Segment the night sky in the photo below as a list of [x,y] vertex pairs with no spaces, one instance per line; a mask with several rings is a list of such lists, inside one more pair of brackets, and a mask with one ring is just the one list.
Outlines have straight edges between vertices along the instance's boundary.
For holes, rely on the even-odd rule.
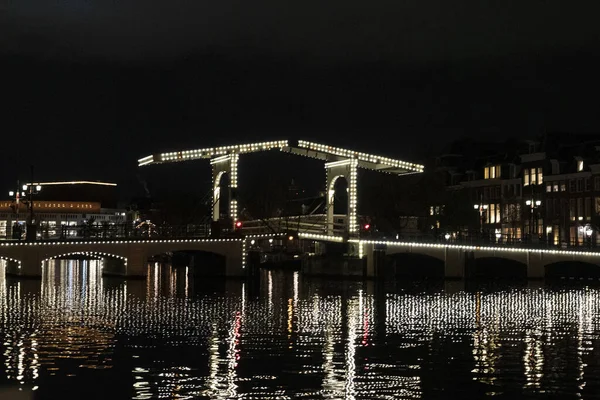
[[600,132],[600,115],[598,111],[600,30],[597,18],[600,7],[597,1],[528,0],[495,2],[478,0],[311,1],[214,1],[102,0],[70,1],[17,0],[0,4],[0,61],[2,66],[3,130],[0,188],[28,176],[28,164],[35,164],[39,179],[96,179],[136,185],[136,159],[153,152],[270,139],[301,137],[415,160],[439,150],[444,143],[467,135],[501,140],[510,136],[531,137],[546,131]]

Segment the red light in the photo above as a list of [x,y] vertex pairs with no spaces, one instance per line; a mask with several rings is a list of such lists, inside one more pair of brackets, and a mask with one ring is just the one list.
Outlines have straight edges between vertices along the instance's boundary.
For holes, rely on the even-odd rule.
[[365,224],[364,227],[365,230],[369,230],[370,228],[370,224]]
[[236,221],[235,226],[237,228],[241,228],[242,226],[242,222],[240,221]]

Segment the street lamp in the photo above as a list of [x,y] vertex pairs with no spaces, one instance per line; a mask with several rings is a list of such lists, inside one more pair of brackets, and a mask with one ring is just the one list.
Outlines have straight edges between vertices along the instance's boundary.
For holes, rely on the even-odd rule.
[[587,226],[585,232],[586,235],[588,239],[588,244],[591,249],[592,246],[592,238],[593,230],[591,227]]
[[[534,215],[534,209],[535,209],[541,205],[541,200],[536,200],[530,199],[532,200],[526,200],[525,204],[530,207],[530,235],[533,239],[534,235],[533,236],[534,229],[534,220],[535,222]],[[537,225],[535,231],[537,236]]]
[[[18,189],[16,190],[12,190],[8,192],[9,195],[12,199],[13,197],[11,207],[16,216],[15,221],[12,227],[12,239],[21,239],[21,227],[19,223],[19,212],[21,203],[27,204],[25,199],[26,195],[25,191],[20,192]],[[19,187],[19,183],[17,180],[17,189]]]
[[526,203],[526,205],[531,206],[533,204],[535,204],[536,207],[541,205],[541,201],[540,200],[536,200],[535,202],[532,200],[527,200]]
[[30,241],[36,240],[37,230],[37,225],[34,212],[34,205],[33,196],[38,194],[41,190],[41,185],[34,185],[33,183],[28,185],[23,185],[23,189],[28,199],[23,202],[27,205],[29,212],[26,235],[26,239]]
[[444,236],[445,239],[448,240],[449,240],[451,235],[448,233],[447,232]]
[[480,218],[480,233],[483,233],[483,218],[485,210],[489,209],[487,204],[475,204],[474,207],[475,210],[479,210]]
[[593,231],[594,231],[591,225],[589,224],[584,225],[586,226],[581,226],[580,225],[579,230],[586,238],[587,243],[589,248],[593,247],[592,246],[592,239]]
[[34,204],[33,197],[41,191],[42,187],[40,184],[35,184],[33,178],[33,166],[31,166],[31,183],[20,186],[17,180],[17,190],[13,190],[9,191],[9,196],[14,197],[13,202],[11,205],[16,215],[16,219],[13,228],[13,236],[11,237],[21,239],[21,231],[19,223],[19,214],[20,204],[23,203],[27,208],[29,212],[27,223],[26,240],[31,241],[36,240],[37,232],[37,227],[34,212]]

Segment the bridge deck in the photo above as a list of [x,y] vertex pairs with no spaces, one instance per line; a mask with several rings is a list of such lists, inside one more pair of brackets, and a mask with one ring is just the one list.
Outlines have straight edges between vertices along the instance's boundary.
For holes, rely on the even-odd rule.
[[155,154],[144,157],[138,160],[138,166],[204,159],[210,159],[214,157],[225,156],[231,154],[242,154],[277,149],[292,154],[318,159],[329,162],[351,159],[357,159],[359,167],[376,171],[401,175],[401,174],[422,173],[425,166],[379,155],[365,153],[304,140],[299,140],[296,145],[290,145],[290,141],[286,140],[273,141],[198,149],[174,151]]

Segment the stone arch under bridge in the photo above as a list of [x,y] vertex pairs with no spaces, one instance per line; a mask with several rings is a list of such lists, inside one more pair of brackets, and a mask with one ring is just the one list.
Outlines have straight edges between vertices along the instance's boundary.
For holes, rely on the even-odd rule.
[[218,180],[226,172],[230,177],[230,220],[235,225],[239,217],[237,199],[238,175],[238,168],[239,156],[243,154],[263,151],[276,150],[296,155],[318,159],[325,162],[326,175],[327,209],[324,233],[331,233],[333,229],[333,213],[332,200],[329,194],[333,182],[340,176],[344,176],[348,182],[349,199],[348,216],[345,220],[346,230],[350,236],[357,236],[359,231],[358,220],[358,167],[384,173],[399,175],[421,173],[425,169],[422,165],[394,159],[382,156],[301,140],[292,143],[286,140],[264,142],[159,153],[147,156],[138,160],[138,165],[143,166],[205,159],[209,159],[212,167],[213,189],[213,206],[212,217],[214,223],[219,215],[217,190]]
[[[37,242],[5,243],[0,245],[0,259],[6,260],[7,266],[7,273],[18,276],[41,277],[43,263],[51,259],[73,255],[89,255],[95,258],[100,257],[104,259],[107,267],[105,271],[111,274],[127,277],[145,277],[147,273],[148,258],[153,255],[179,251],[200,251],[217,254],[225,258],[225,270],[220,272],[216,275],[231,276],[242,276],[246,274],[245,245],[244,239],[174,239],[172,240],[129,240],[95,241]],[[211,275],[215,275],[214,271],[206,271]]]

